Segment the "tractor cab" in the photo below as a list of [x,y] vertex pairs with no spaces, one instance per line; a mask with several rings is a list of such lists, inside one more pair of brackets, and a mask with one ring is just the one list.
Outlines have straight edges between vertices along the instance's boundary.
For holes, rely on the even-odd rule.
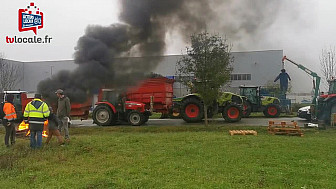
[[126,99],[121,97],[121,92],[120,90],[112,89],[102,89],[102,95],[101,100],[98,101],[104,102],[108,102],[112,104],[116,109],[117,112],[122,112],[124,110],[124,106],[125,102]]
[[328,81],[329,85],[329,88],[328,95],[335,94],[336,94],[336,79],[333,79]]
[[[318,107],[320,108],[324,106],[322,105],[325,105],[327,101],[331,100],[330,99],[335,97],[336,95],[336,79],[331,79],[333,80],[328,80],[329,86],[329,90],[327,94],[324,94],[322,91],[322,95],[321,93],[317,98],[317,103],[321,105],[321,106]],[[314,102],[313,103],[314,105]]]
[[259,93],[259,87],[255,86],[240,86],[240,94],[241,96],[245,96],[251,103],[251,104],[256,105],[261,105],[261,101]]
[[256,86],[240,86],[240,95],[243,96],[243,100],[244,100],[243,104],[244,108],[243,109],[243,116],[245,117],[249,117],[250,113],[253,112],[263,112],[266,117],[278,117],[280,113],[280,108],[279,103],[280,105],[280,101],[278,98],[274,97],[265,96],[265,97],[261,96],[260,91],[260,87]]

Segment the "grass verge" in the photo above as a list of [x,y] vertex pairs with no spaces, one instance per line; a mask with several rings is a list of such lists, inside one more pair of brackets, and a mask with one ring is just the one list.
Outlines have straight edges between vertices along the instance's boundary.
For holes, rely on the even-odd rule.
[[[63,147],[58,146],[54,138],[49,146],[44,145],[41,150],[30,150],[28,138],[18,138],[15,146],[11,148],[0,147],[0,180],[2,188],[25,188],[29,187],[40,188],[302,188],[333,188],[336,184],[334,173],[336,156],[334,150],[336,146],[335,129],[321,131],[317,130],[305,130],[305,137],[269,135],[265,127],[241,127],[237,129],[253,129],[258,132],[258,136],[228,136],[228,130],[238,128],[221,125],[212,125],[208,127],[192,126],[165,126],[157,127],[153,126],[139,127],[110,127],[70,128],[71,143]],[[4,131],[0,130],[0,137],[4,138]]]

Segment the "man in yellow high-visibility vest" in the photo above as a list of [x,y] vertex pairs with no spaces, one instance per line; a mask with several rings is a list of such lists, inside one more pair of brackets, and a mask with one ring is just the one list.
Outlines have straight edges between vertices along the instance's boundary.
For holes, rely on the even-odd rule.
[[50,113],[49,108],[47,104],[41,100],[41,94],[35,94],[35,96],[33,100],[26,105],[24,113],[24,119],[29,123],[30,135],[30,147],[34,149],[37,148],[41,148],[42,144],[42,133],[44,126],[44,122],[49,115]]

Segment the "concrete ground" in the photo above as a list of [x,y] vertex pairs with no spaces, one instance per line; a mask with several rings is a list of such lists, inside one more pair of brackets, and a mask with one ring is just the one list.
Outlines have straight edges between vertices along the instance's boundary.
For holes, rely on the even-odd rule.
[[[297,117],[293,117],[287,118],[286,117],[274,118],[255,117],[253,118],[243,118],[241,121],[233,123],[229,123],[225,122],[223,118],[214,119],[212,123],[213,123],[221,125],[227,125],[248,126],[268,126],[268,122],[269,120],[280,121],[296,121],[300,127],[303,127],[305,123],[308,123],[308,121]],[[143,126],[168,126],[195,125],[195,123],[187,123],[185,122],[181,119],[149,119],[149,121]],[[94,126],[98,126],[95,124],[93,124],[93,119],[88,119],[90,120],[72,120],[72,126],[75,127],[81,127],[88,126],[90,127]],[[196,123],[196,125],[203,125],[203,123]],[[126,126],[128,124],[121,124]]]

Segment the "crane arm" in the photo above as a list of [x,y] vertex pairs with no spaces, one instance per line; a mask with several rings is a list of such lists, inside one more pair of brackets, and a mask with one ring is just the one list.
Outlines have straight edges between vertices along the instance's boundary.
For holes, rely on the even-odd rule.
[[321,78],[317,73],[312,71],[301,64],[299,64],[289,59],[285,56],[282,59],[282,61],[283,65],[285,60],[286,60],[297,66],[299,68],[306,72],[308,74],[312,76],[315,80],[314,87],[315,91],[314,93],[313,104],[316,104],[316,99],[318,95],[319,97],[319,89]]
[[289,59],[285,56],[282,58],[282,61],[283,65],[285,60],[286,60],[297,66],[299,68],[306,72],[308,74],[314,77],[319,78],[320,78],[317,73],[312,71],[301,64],[299,64]]

